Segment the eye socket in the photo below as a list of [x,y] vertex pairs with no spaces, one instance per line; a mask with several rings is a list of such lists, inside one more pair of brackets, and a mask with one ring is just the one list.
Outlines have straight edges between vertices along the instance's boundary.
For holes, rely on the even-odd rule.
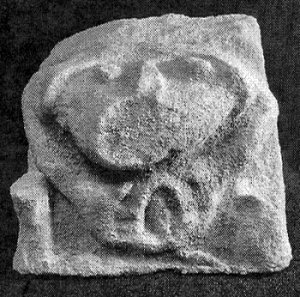
[[157,67],[162,74],[169,78],[179,80],[187,81],[194,80],[199,80],[202,76],[203,78],[204,74],[197,62],[191,61],[189,61],[183,57],[178,57],[173,60],[169,61],[164,61],[157,64]]
[[99,84],[105,84],[107,83],[109,79],[109,75],[100,68],[100,66],[93,66],[71,74],[70,75],[67,80],[63,88],[72,88],[78,90],[82,90],[82,88],[91,87],[94,85]]
[[108,82],[109,78],[108,74],[103,71],[98,67],[93,67],[95,68],[91,69],[91,77],[93,82],[99,84],[104,84]]

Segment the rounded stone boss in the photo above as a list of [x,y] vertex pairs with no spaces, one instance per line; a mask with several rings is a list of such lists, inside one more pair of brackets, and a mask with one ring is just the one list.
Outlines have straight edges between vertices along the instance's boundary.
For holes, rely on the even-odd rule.
[[143,273],[159,270],[174,269],[184,272],[215,272],[238,273],[276,271],[287,267],[292,257],[286,227],[284,186],[277,126],[278,108],[276,100],[269,89],[265,73],[259,28],[255,18],[244,15],[228,15],[204,18],[191,18],[181,15],[170,14],[158,17],[114,21],[76,34],[59,43],[33,76],[24,90],[22,104],[25,129],[29,144],[27,173],[12,185],[11,193],[20,223],[18,246],[14,258],[14,268],[22,273],[50,273],[90,275],[102,274]]

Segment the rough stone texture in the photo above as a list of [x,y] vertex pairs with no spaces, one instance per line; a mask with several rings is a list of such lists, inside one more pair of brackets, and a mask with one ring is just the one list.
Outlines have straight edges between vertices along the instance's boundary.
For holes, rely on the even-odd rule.
[[18,246],[14,259],[14,268],[22,273],[49,273],[90,275],[101,274],[141,273],[174,268],[183,272],[212,272],[243,273],[281,270],[288,266],[292,257],[286,229],[284,189],[281,158],[277,132],[278,105],[269,89],[265,73],[259,28],[254,18],[244,15],[232,15],[204,18],[192,18],[172,14],[159,17],[115,21],[77,34],[59,43],[31,79],[24,92],[22,103],[26,134],[29,142],[28,172],[11,187],[11,193],[20,223]]

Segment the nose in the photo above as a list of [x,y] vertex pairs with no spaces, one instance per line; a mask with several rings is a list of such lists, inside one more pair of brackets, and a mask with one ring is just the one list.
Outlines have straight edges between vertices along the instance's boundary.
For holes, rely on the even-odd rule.
[[166,84],[165,80],[162,74],[161,74],[156,66],[156,62],[152,60],[144,63],[141,70],[141,74],[138,82],[138,86],[137,91],[138,97],[148,97],[155,96],[155,98],[158,102],[162,100],[164,89],[165,91]]

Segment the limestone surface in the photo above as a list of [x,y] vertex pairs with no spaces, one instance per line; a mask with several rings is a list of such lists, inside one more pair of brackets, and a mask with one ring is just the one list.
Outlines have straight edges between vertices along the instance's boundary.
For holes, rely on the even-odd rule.
[[29,144],[27,173],[12,185],[11,194],[20,223],[18,245],[14,258],[13,268],[22,273],[53,273],[77,275],[116,275],[126,273],[146,273],[159,270],[173,269],[185,273],[210,272],[241,273],[277,271],[288,266],[292,257],[286,226],[284,188],[281,157],[277,127],[278,105],[269,88],[266,78],[259,26],[254,18],[246,15],[227,15],[203,18],[190,18],[184,15],[168,14],[160,17],[118,20],[76,34],[59,43],[33,76],[24,90],[22,104],[25,129]]

